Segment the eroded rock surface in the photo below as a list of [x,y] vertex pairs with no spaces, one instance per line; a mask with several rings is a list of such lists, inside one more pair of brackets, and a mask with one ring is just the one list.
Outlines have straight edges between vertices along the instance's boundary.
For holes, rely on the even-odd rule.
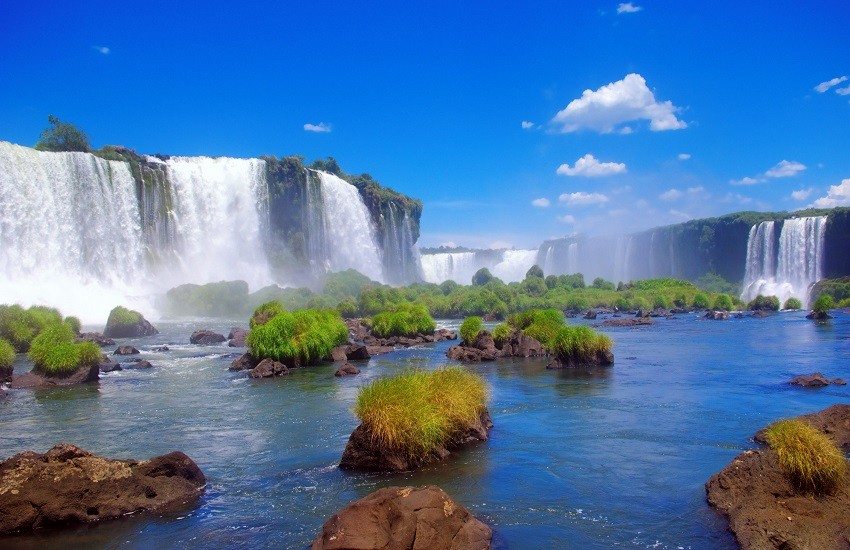
[[201,329],[193,332],[190,338],[190,344],[207,345],[214,345],[226,341],[225,335],[206,329]]

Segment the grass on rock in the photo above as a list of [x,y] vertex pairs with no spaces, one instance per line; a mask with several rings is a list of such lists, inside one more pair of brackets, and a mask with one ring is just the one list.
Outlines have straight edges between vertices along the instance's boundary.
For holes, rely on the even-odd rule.
[[315,364],[330,353],[332,348],[345,342],[348,337],[348,329],[335,310],[302,310],[291,313],[284,311],[279,313],[263,324],[255,324],[247,337],[246,344],[251,355],[260,360],[268,358],[288,364]]
[[427,307],[421,304],[408,304],[400,305],[391,310],[374,315],[371,322],[372,332],[379,337],[385,338],[393,336],[403,336],[410,337],[420,334],[430,334],[434,332],[436,324],[430,314]]
[[466,318],[462,323],[459,329],[460,336],[463,344],[471,344],[483,328],[483,323],[481,318],[477,316],[472,316]]
[[799,419],[777,421],[765,429],[765,435],[771,449],[776,452],[782,469],[796,487],[805,492],[812,492],[818,494],[830,494],[841,483],[847,474],[848,467],[847,462],[842,452],[832,440],[820,431]]
[[16,351],[13,345],[7,340],[0,338],[0,369],[4,370],[9,368],[13,365],[16,355]]
[[507,324],[521,330],[527,335],[537,340],[545,346],[549,347],[553,337],[565,326],[565,322],[562,312],[556,309],[532,309],[527,311],[509,316]]
[[560,329],[551,341],[550,347],[559,357],[572,359],[580,361],[595,357],[599,352],[611,351],[612,343],[610,338],[597,332],[591,328],[583,325],[567,326]]
[[33,339],[29,351],[28,356],[38,370],[41,370],[48,374],[55,375],[71,372],[83,366],[97,365],[101,357],[101,350],[94,342],[75,343],[75,336],[72,328],[65,323],[56,323],[45,328]]

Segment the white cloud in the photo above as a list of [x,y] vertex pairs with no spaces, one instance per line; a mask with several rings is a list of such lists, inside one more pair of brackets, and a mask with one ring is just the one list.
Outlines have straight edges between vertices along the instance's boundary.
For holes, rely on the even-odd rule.
[[671,215],[684,221],[692,219],[693,216],[685,212],[673,209],[672,208],[669,212]]
[[692,194],[696,194],[704,192],[704,187],[702,186],[695,186],[697,187],[693,187],[687,188],[687,193]]
[[810,188],[808,189],[804,189],[793,191],[790,196],[795,200],[801,201],[806,200],[812,193],[814,189]]
[[440,246],[448,248],[456,248],[457,246],[457,244],[453,241],[448,241],[440,244]]
[[491,243],[490,242],[489,248],[492,249],[508,249],[512,248],[512,244],[508,242],[504,241],[496,241]]
[[532,201],[531,204],[536,207],[545,208],[549,207],[551,203],[549,199],[545,198],[539,198]]
[[534,127],[534,123],[529,121],[522,121],[521,124],[522,128],[525,129],[530,129]]
[[[679,109],[669,101],[657,102],[653,93],[647,86],[644,78],[640,74],[630,73],[621,80],[607,84],[594,91],[586,89],[580,98],[572,100],[563,110],[559,111],[551,121],[562,134],[585,129],[593,130],[602,133],[610,133],[618,130],[618,126],[627,122],[641,120],[650,120],[650,130],[657,131],[685,129],[688,124],[676,118],[675,114]],[[624,133],[625,128],[619,130]]]
[[559,196],[559,200],[571,206],[584,206],[598,204],[602,204],[610,200],[604,194],[598,193],[575,192],[570,194],[564,193]]
[[604,177],[627,172],[625,163],[605,162],[600,162],[591,154],[586,154],[575,162],[573,168],[566,163],[559,166],[555,172],[559,175],[589,177],[589,178]]
[[838,94],[843,96],[850,95],[850,86],[846,87],[842,88],[838,88],[834,91]]
[[627,3],[620,3],[617,8],[617,14],[630,13],[635,13],[640,11],[644,8],[634,5],[630,2]]
[[576,220],[574,216],[572,215],[566,214],[568,215],[560,216],[556,217],[557,220],[563,222],[563,223],[574,224]]
[[751,204],[754,200],[750,198],[736,193],[732,193],[730,192],[721,199],[721,202],[728,203],[738,203],[744,205]]
[[824,93],[834,86],[835,86],[847,80],[847,76],[841,76],[823,82],[815,86],[814,90],[820,93]]
[[818,208],[830,208],[840,206],[846,206],[850,205],[850,178],[848,178],[843,180],[839,185],[831,186],[828,191],[827,196],[818,199],[813,202],[811,206]]
[[659,198],[664,201],[672,201],[680,199],[684,195],[679,189],[672,188],[667,191],[659,195]]
[[730,180],[730,184],[735,185],[754,185],[764,181],[764,179],[758,178],[745,177],[739,180]]
[[93,46],[94,49],[98,52],[104,55],[108,55],[111,51],[109,47],[103,46]]
[[765,171],[765,176],[769,178],[775,178],[795,176],[800,172],[805,170],[806,166],[801,163],[794,161],[782,160],[775,166],[766,172]]
[[327,133],[331,132],[331,125],[321,122],[317,125],[309,123],[303,125],[304,130],[309,132],[322,133]]
[[621,209],[613,209],[608,211],[608,216],[611,217],[617,217],[624,216],[629,213],[628,209],[623,208]]
[[681,160],[688,160],[691,158],[691,154],[687,153],[681,153],[678,155],[678,159]]

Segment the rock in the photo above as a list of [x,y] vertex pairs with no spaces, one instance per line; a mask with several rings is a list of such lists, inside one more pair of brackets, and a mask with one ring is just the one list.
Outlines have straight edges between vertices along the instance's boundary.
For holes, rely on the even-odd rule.
[[0,388],[0,399],[4,398],[8,395],[6,391],[1,387]]
[[152,348],[153,353],[154,352],[166,352],[170,351],[170,348],[167,346],[159,346]]
[[806,319],[817,320],[825,320],[832,319],[832,317],[829,313],[825,312],[817,312],[813,311],[806,315]]
[[106,337],[113,338],[122,338],[143,337],[158,334],[159,331],[148,322],[140,313],[124,309],[125,314],[129,314],[128,319],[135,319],[129,323],[122,323],[122,318],[116,315],[116,308],[111,311],[105,328],[103,333]]
[[140,354],[139,350],[134,347],[130,345],[122,345],[117,348],[113,353],[113,355],[129,355]]
[[123,370],[119,363],[112,361],[104,354],[102,354],[100,362],[98,366],[100,372],[105,373]]
[[766,318],[771,316],[772,314],[770,311],[766,310],[754,310],[750,315],[751,318]]
[[207,329],[195,330],[190,337],[190,344],[211,345],[226,341],[225,336]]
[[729,317],[729,313],[725,311],[714,311],[708,310],[705,315],[704,318],[711,320],[727,320]]
[[651,313],[647,310],[640,309],[636,311],[635,316],[638,317],[650,317]]
[[593,355],[579,359],[575,357],[556,356],[546,368],[552,370],[558,370],[568,368],[586,367],[607,366],[613,365],[614,357],[610,351],[600,351]]
[[0,534],[28,531],[44,527],[59,527],[90,523],[121,517],[137,512],[170,509],[196,500],[203,492],[206,482],[205,476],[194,462],[186,455],[177,451],[144,461],[106,459],[68,444],[54,446],[45,455],[27,451],[14,456],[0,464]]
[[367,327],[358,319],[346,319],[345,322],[348,329],[351,340],[355,342],[365,342],[366,338],[370,337],[370,333]]
[[153,368],[153,365],[149,361],[140,359],[134,359],[125,364],[124,362],[124,367],[131,369],[139,369],[137,370]]
[[847,385],[847,383],[844,379],[840,378],[834,378],[829,382],[833,385]]
[[489,353],[473,347],[463,346],[456,345],[449,348],[446,353],[447,357],[450,359],[463,362],[471,362],[492,361],[496,359],[496,352]]
[[13,375],[13,367],[14,366],[10,365],[7,367],[0,366],[0,383],[7,382],[11,382]]
[[78,342],[89,341],[93,342],[102,347],[115,345],[115,341],[111,338],[107,337],[101,333],[95,332],[86,332],[79,335],[76,340]]
[[588,310],[584,316],[584,319],[593,320],[597,319],[597,312],[593,310]]
[[[850,478],[846,478],[834,495],[821,495],[816,498],[798,492],[782,471],[775,452],[764,449],[747,451],[740,454],[720,472],[709,479],[705,486],[708,502],[729,519],[729,529],[743,549],[791,548],[847,549],[850,532]],[[825,433],[846,450],[850,445],[850,405],[835,405],[818,413],[798,417]],[[756,434],[756,441],[764,441],[763,430]]]
[[230,366],[228,370],[235,371],[250,370],[257,366],[258,362],[254,357],[247,353],[245,353],[233,361]]
[[335,362],[341,362],[347,360],[346,350],[347,346],[337,346],[332,348],[329,356],[324,359],[329,360]]
[[521,331],[515,330],[511,335],[508,341],[502,348],[502,356],[525,357],[535,357],[548,355],[548,351],[540,342]]
[[789,384],[793,385],[797,385],[805,387],[821,387],[829,385],[829,382],[822,373],[817,372],[809,375],[804,375],[798,376],[789,381]]
[[339,367],[335,373],[335,376],[340,377],[350,375],[355,375],[360,373],[359,369],[350,363],[346,363]]
[[389,353],[394,352],[395,348],[391,346],[371,345],[366,347],[368,354],[371,356]]
[[367,360],[370,358],[371,354],[369,350],[366,346],[354,344],[355,345],[349,345],[345,347],[345,360],[353,361],[354,360]]
[[228,346],[233,347],[246,347],[246,341],[249,330],[244,328],[232,327],[227,337],[228,342]]
[[629,318],[620,318],[604,320],[602,323],[594,325],[594,327],[625,327],[644,326],[653,325],[654,323],[653,319],[649,317],[633,317]]
[[20,376],[13,377],[11,384],[11,388],[30,388],[60,386],[65,386],[78,384],[95,381],[99,380],[99,364],[95,364],[80,367],[69,373],[58,375],[49,375],[35,368],[31,371]]
[[424,549],[485,550],[490,548],[492,539],[492,529],[471,515],[467,509],[453,500],[441,489],[435,486],[417,487],[386,487],[349,504],[326,521],[321,532],[312,544],[312,550],[325,550],[349,548],[368,549]]
[[266,378],[275,376],[286,375],[290,373],[288,368],[282,363],[267,358],[263,360],[255,367],[248,372],[248,376],[251,378]]
[[458,336],[456,331],[452,331],[448,329],[437,329],[434,333],[434,341],[437,342],[449,340],[457,340]]

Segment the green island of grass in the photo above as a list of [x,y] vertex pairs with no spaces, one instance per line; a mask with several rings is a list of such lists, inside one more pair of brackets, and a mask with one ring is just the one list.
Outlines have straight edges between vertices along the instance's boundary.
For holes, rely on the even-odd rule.
[[258,361],[268,358],[278,361],[290,367],[297,367],[316,364],[336,346],[346,342],[348,335],[347,328],[335,310],[300,310],[293,313],[282,311],[261,324],[257,322],[258,315],[252,316],[253,326],[246,340],[249,353]]

